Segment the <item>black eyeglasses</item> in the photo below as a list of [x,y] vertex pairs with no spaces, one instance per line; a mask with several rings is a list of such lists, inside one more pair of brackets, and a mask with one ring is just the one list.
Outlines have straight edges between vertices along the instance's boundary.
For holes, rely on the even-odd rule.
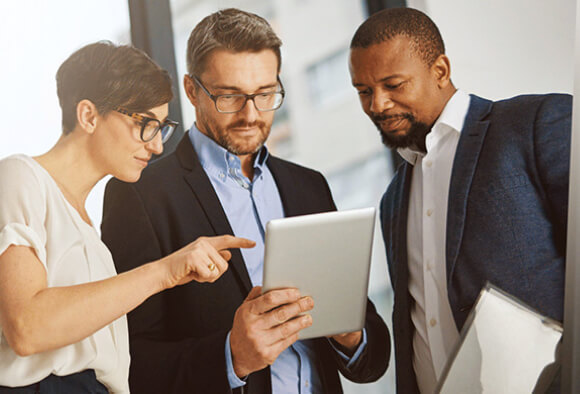
[[141,115],[127,110],[123,108],[117,108],[116,111],[132,118],[141,124],[140,137],[143,142],[148,142],[154,139],[158,132],[161,132],[162,142],[166,142],[178,125],[178,122],[167,119],[162,124],[159,120]]
[[234,94],[212,95],[196,76],[191,76],[214,103],[217,111],[221,113],[235,113],[241,111],[245,106],[248,100],[252,100],[257,110],[263,112],[278,110],[282,104],[285,94],[283,86],[279,78],[277,80],[280,86],[280,90],[275,92],[266,92],[247,95],[248,94]]

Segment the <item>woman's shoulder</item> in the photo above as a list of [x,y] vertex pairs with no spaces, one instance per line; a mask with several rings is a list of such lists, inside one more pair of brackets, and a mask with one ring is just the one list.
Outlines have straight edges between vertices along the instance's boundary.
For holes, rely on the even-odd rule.
[[32,157],[22,154],[16,154],[4,158],[0,160],[0,191],[5,192],[19,190],[28,190],[32,192],[40,193],[41,185],[45,184],[46,178],[43,174],[43,169]]
[[8,176],[14,171],[19,174],[28,173],[32,175],[37,173],[39,164],[31,157],[27,155],[23,154],[16,154],[0,159],[0,173],[4,176]]

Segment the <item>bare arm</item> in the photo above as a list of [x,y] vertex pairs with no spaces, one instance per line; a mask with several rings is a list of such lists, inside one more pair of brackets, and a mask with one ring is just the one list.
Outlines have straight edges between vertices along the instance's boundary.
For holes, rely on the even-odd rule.
[[12,245],[0,256],[0,324],[7,341],[17,354],[24,356],[58,348],[80,341],[135,308],[150,296],[162,290],[194,280],[201,282],[213,282],[227,270],[227,261],[231,256],[227,248],[251,247],[255,244],[251,241],[231,236],[201,238],[168,256],[105,280],[65,287],[47,287],[46,272],[32,248]]

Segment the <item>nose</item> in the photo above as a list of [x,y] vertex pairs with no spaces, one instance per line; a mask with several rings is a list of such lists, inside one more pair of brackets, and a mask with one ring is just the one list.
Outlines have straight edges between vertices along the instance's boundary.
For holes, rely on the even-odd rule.
[[251,123],[257,120],[259,116],[259,112],[256,107],[253,99],[248,99],[245,104],[241,111],[239,113],[244,116],[245,120],[249,123]]
[[162,154],[163,150],[163,145],[161,132],[158,132],[153,139],[145,144],[145,148],[150,152],[156,155]]
[[370,108],[370,112],[379,114],[394,107],[394,103],[391,98],[390,95],[385,92],[379,91],[375,91],[371,99]]

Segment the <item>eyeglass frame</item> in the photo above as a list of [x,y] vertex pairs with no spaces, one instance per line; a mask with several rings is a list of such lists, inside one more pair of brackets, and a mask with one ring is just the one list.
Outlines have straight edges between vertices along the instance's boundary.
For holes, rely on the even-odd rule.
[[[149,142],[153,140],[162,129],[168,126],[172,126],[171,131],[166,134],[164,139],[162,135],[162,143],[167,142],[167,141],[173,133],[179,124],[179,122],[173,121],[167,118],[163,123],[157,119],[145,116],[138,113],[129,111],[122,107],[117,107],[115,111],[130,117],[138,121],[141,125],[140,135],[140,139],[144,142]],[[157,129],[153,135],[148,139],[144,139],[144,134],[145,128],[148,123],[153,121],[158,123]]]
[[[278,75],[277,77],[277,81],[280,86],[280,90],[273,92],[266,92],[250,94],[239,93],[231,94],[212,95],[209,91],[195,75],[189,75],[202,89],[206,94],[214,103],[216,109],[219,113],[223,113],[228,114],[237,113],[243,110],[249,100],[253,101],[255,109],[261,112],[269,112],[277,110],[282,106],[285,96],[285,91],[282,83]],[[245,97],[244,103],[239,110],[235,111],[223,111],[218,108],[217,101],[219,98],[224,96],[228,96]],[[254,98],[265,94],[281,94],[282,98],[279,105],[275,108],[264,110],[259,109],[256,105]]]

